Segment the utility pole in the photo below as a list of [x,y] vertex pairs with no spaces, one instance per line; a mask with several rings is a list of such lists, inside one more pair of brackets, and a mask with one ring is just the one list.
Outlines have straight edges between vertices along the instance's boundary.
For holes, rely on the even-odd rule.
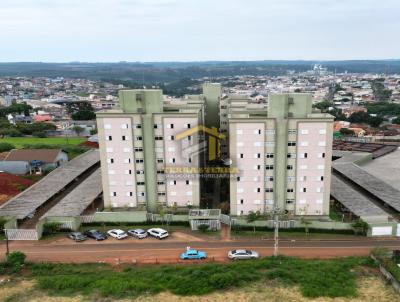
[[274,256],[277,257],[279,253],[279,219],[280,209],[277,207],[276,206],[273,210],[274,218]]
[[6,242],[6,258],[9,254],[9,243],[7,229],[4,229],[5,236]]

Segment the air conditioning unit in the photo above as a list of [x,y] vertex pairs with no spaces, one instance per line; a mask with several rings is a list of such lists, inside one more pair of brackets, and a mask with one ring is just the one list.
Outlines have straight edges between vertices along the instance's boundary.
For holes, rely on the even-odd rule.
[[294,98],[292,97],[288,97],[288,104],[290,105],[294,105]]

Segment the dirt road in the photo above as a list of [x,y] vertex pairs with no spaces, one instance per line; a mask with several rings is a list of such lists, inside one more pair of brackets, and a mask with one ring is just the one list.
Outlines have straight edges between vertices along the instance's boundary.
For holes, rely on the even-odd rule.
[[[35,262],[72,262],[76,263],[89,262],[103,262],[117,263],[121,262],[138,263],[176,263],[180,253],[184,251],[187,246],[206,251],[211,261],[227,261],[227,252],[232,249],[244,248],[257,250],[261,256],[272,255],[274,242],[270,240],[232,241],[210,241],[198,240],[194,241],[186,240],[167,239],[161,241],[151,238],[141,240],[130,238],[120,241],[110,238],[102,242],[97,242],[90,240],[81,243],[77,243],[67,240],[37,242],[29,241],[18,241],[10,242],[10,251],[17,250],[25,252],[28,260]],[[279,244],[279,252],[284,255],[308,258],[328,258],[342,256],[359,256],[368,255],[370,248],[377,246],[386,247],[390,249],[400,249],[400,239],[368,239],[356,240],[282,240]],[[1,256],[5,254],[5,243],[2,241],[0,249]]]

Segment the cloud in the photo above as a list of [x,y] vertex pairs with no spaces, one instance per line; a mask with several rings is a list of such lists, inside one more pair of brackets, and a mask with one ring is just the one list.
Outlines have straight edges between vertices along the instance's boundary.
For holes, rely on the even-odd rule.
[[38,60],[43,61],[106,61],[209,60],[302,59],[395,58],[400,52],[400,41],[396,38],[400,24],[400,3],[396,0],[376,1],[372,0],[216,0],[9,0],[0,0],[0,38],[4,45],[0,49],[0,61]]

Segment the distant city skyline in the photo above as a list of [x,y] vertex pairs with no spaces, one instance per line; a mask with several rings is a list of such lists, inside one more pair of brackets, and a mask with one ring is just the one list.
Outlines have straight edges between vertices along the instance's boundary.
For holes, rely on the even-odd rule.
[[2,43],[0,50],[0,62],[73,62],[112,62],[200,61],[303,60],[396,59],[400,59],[400,41],[397,37],[400,26],[400,2],[395,0],[378,1],[370,0],[264,0],[218,0],[187,1],[181,0],[33,0],[1,0],[0,5],[0,36]]

